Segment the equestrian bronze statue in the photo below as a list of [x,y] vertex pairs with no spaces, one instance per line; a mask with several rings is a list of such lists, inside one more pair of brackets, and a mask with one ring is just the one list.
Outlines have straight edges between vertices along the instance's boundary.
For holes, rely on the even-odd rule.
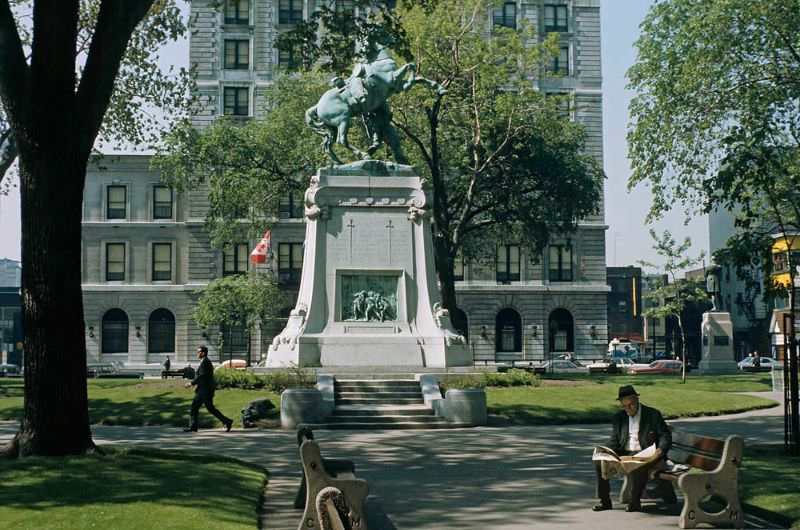
[[[391,95],[410,90],[413,85],[421,83],[441,95],[447,92],[439,83],[415,75],[415,65],[409,62],[401,67],[390,57],[387,46],[377,45],[377,57],[372,63],[357,63],[351,76],[347,80],[337,76],[331,80],[332,88],[326,91],[315,106],[308,109],[305,116],[307,125],[323,138],[323,148],[334,163],[341,163],[333,149],[333,144],[338,143],[363,159],[370,159],[383,141],[389,146],[397,163],[404,164],[408,163],[400,145],[399,137],[391,122],[392,115],[387,100]],[[365,152],[349,144],[347,137],[352,118],[362,116],[371,143]]]

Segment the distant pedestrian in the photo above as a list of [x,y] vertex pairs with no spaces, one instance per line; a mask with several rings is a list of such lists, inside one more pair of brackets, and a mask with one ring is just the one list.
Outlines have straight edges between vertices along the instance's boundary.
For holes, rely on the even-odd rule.
[[169,356],[167,356],[163,363],[162,379],[166,379],[171,366],[171,362]]
[[183,432],[197,432],[198,428],[198,417],[201,404],[224,425],[227,431],[231,430],[233,420],[223,415],[214,405],[213,401],[215,389],[215,383],[213,374],[214,370],[212,363],[208,358],[208,350],[206,346],[201,346],[196,349],[197,358],[201,360],[194,379],[185,386],[195,386],[195,395],[191,405],[189,426]]

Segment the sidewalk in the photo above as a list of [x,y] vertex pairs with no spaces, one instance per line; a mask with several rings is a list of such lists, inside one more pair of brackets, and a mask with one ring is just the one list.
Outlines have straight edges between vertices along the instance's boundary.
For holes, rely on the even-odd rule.
[[[667,512],[645,504],[646,513],[625,513],[618,504],[613,511],[596,513],[590,509],[594,501],[594,474],[590,459],[592,446],[606,442],[608,425],[573,425],[569,426],[516,426],[427,431],[316,431],[324,456],[352,459],[356,463],[357,475],[369,481],[368,520],[370,530],[412,529],[439,530],[468,529],[481,530],[546,528],[607,530],[627,528],[677,529],[679,508]],[[267,501],[266,529],[296,530],[302,512],[291,507],[301,475],[295,433],[275,430],[202,431],[190,436],[177,429],[158,427],[119,427],[93,426],[95,442],[154,446],[166,449],[209,451],[264,465],[270,472]],[[721,437],[736,433],[743,436],[746,444],[782,442],[783,438],[782,406],[740,414],[672,421],[681,430]],[[9,440],[18,427],[12,422],[1,422],[0,443]],[[753,522],[747,527],[762,527]]]

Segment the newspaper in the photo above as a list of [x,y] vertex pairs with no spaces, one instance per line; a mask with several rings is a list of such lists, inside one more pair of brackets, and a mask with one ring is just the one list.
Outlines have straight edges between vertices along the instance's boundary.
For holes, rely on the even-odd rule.
[[603,478],[622,477],[639,468],[650,463],[652,458],[656,453],[656,445],[654,444],[633,455],[619,456],[612,449],[602,446],[595,447],[592,460],[601,462],[601,471]]

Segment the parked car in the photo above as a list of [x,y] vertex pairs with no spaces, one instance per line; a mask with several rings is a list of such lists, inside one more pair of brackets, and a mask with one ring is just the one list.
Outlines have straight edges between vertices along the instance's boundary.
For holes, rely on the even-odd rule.
[[129,378],[142,379],[144,376],[144,372],[126,371],[114,364],[108,363],[95,363],[93,364],[87,364],[87,377],[98,378]]
[[628,369],[634,364],[632,360],[624,357],[618,358],[607,358],[601,361],[593,363],[588,365],[588,372],[591,374],[598,374],[603,373],[608,374],[627,373]]
[[737,363],[738,370],[754,372],[759,371],[771,371],[774,366],[780,366],[780,362],[768,357],[759,357],[759,365],[755,366],[755,357],[747,357]]
[[658,360],[652,362],[648,365],[634,365],[628,369],[628,373],[633,375],[642,374],[681,374],[683,367],[683,362],[676,360]]
[[247,364],[246,360],[240,359],[229,359],[220,363],[219,367],[228,368],[246,368]]
[[573,362],[565,360],[554,360],[552,361],[544,361],[534,366],[534,373],[578,373],[583,374],[587,373],[587,367],[580,366]]
[[17,377],[20,371],[18,366],[14,364],[6,363],[2,363],[0,366],[0,377]]

